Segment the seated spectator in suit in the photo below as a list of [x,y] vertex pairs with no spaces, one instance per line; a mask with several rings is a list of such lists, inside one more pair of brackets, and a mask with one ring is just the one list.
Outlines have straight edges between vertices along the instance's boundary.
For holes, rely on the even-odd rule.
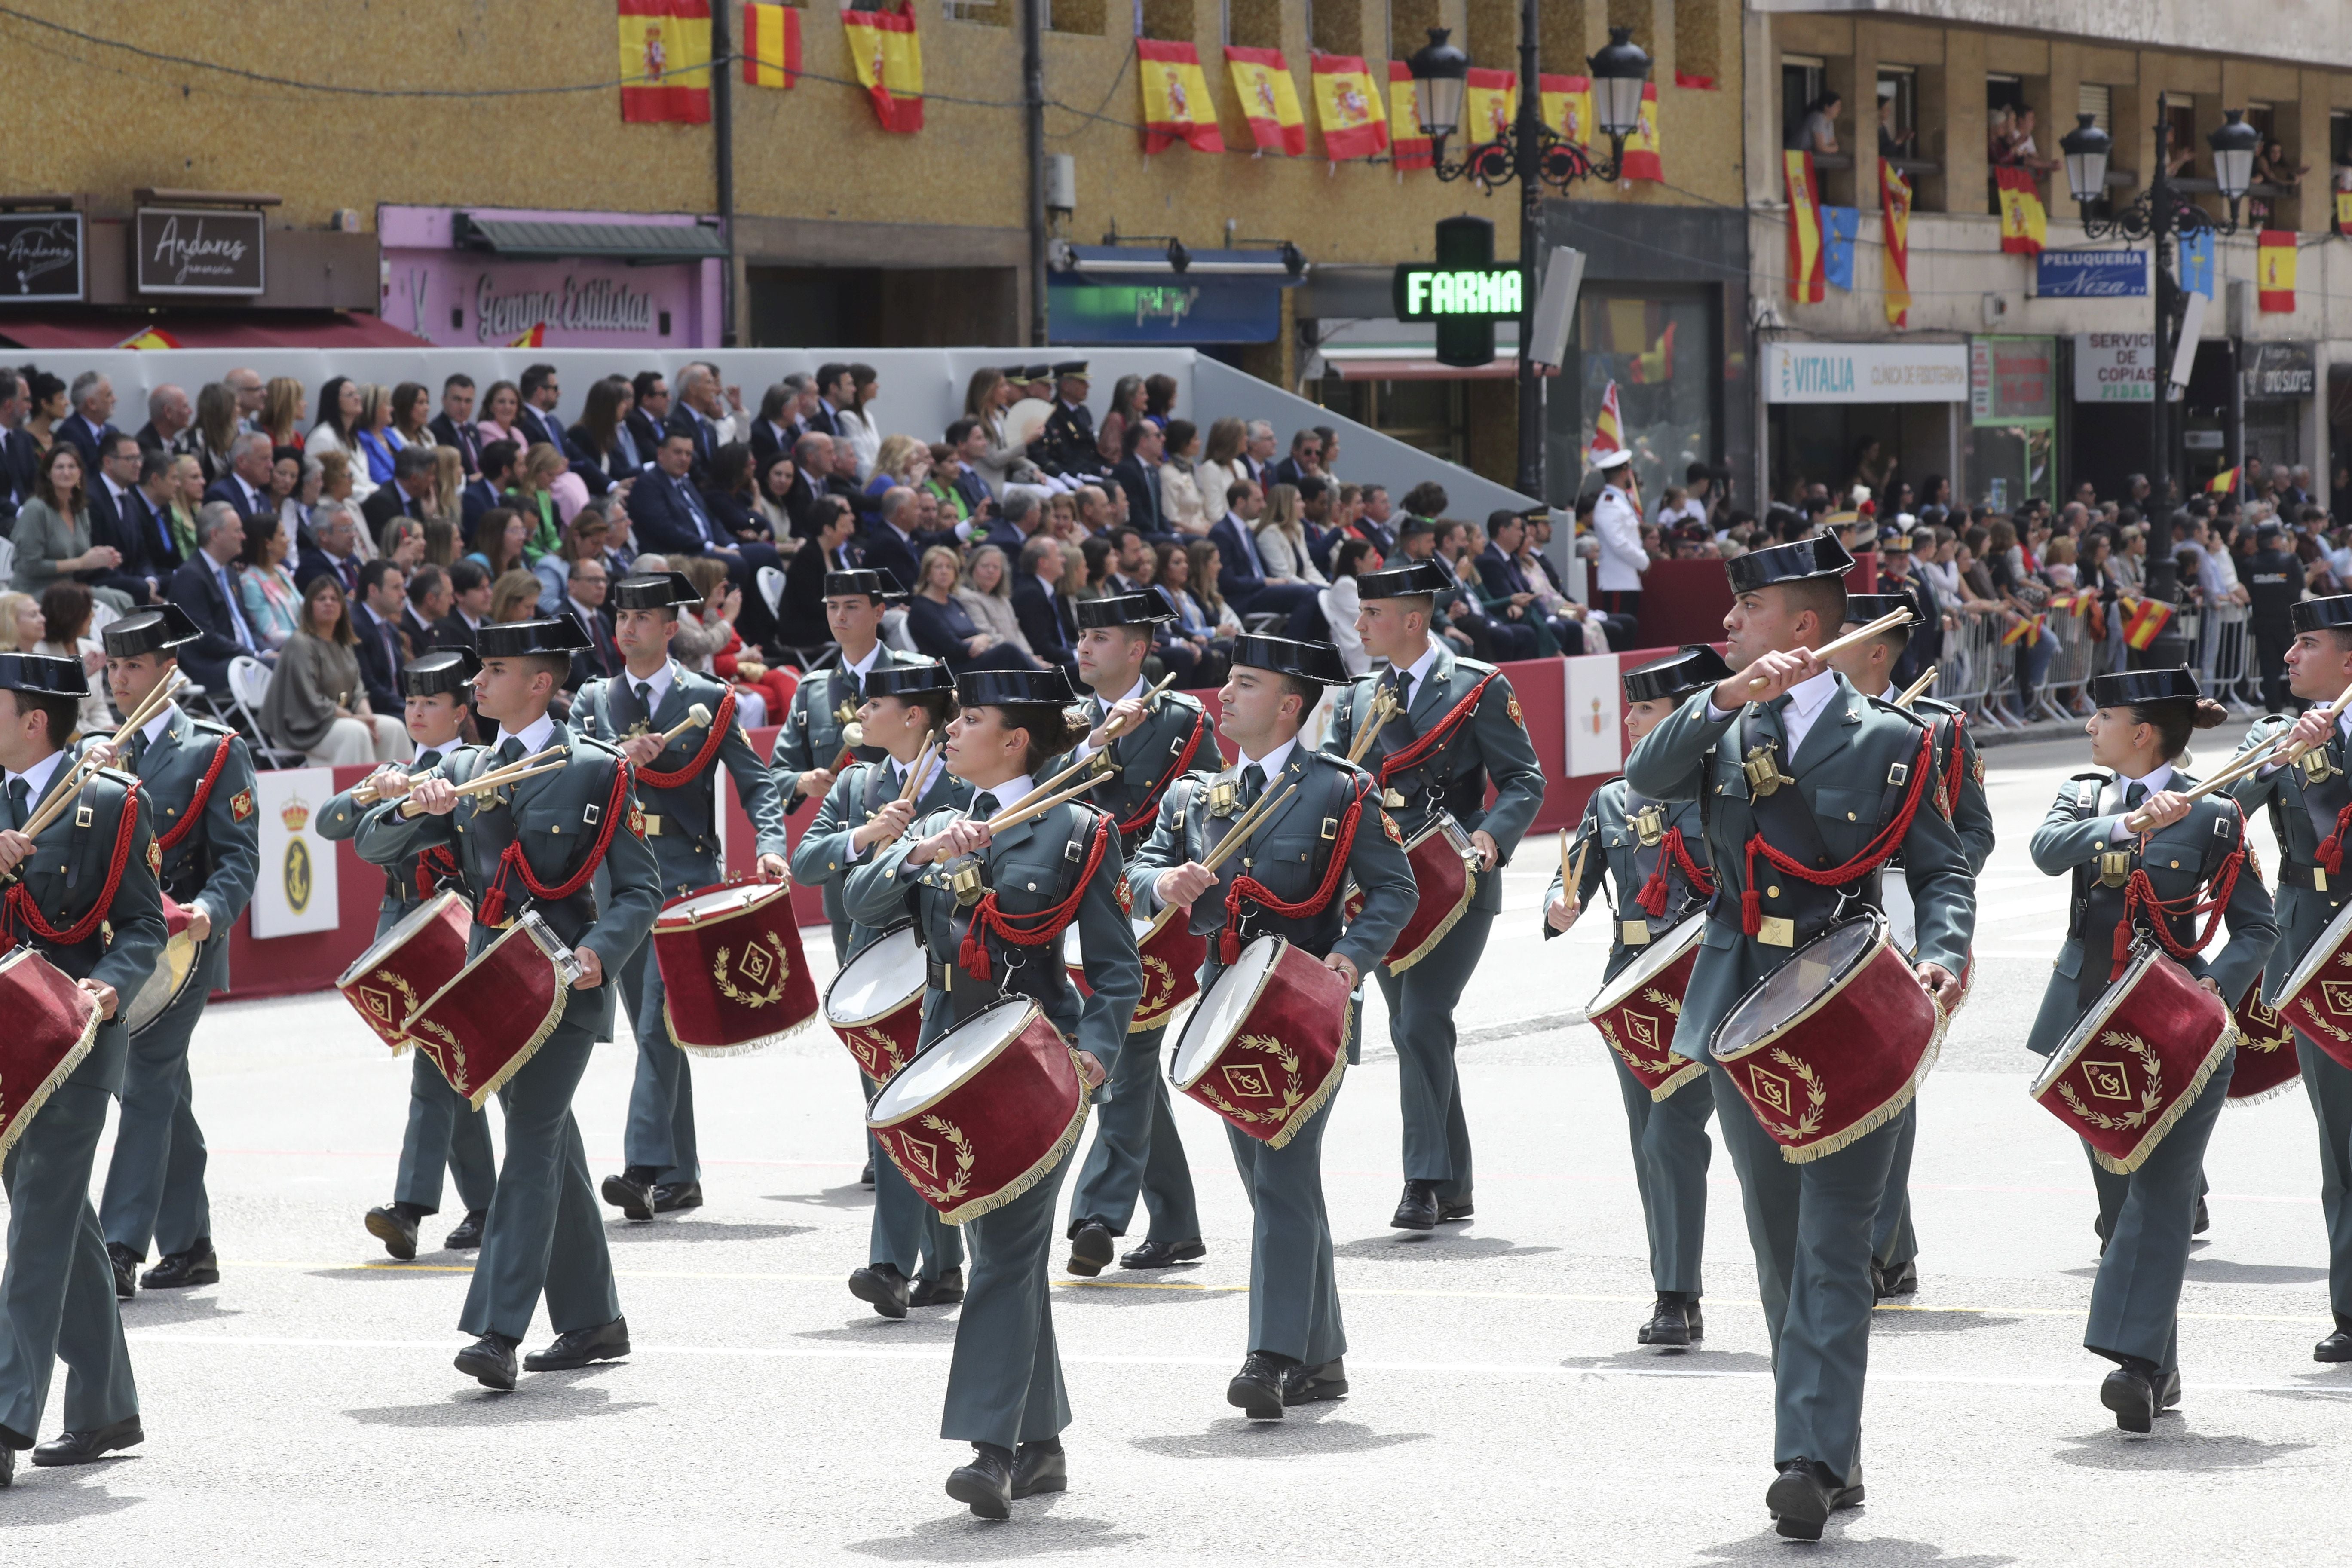
[[561,609],[571,580],[571,567],[578,562],[591,560],[604,563],[609,526],[603,513],[585,510],[573,520],[557,551],[531,563],[530,569],[542,584],[540,609],[542,616],[552,616]]
[[410,574],[400,628],[412,660],[437,644],[436,625],[449,614],[455,603],[448,568],[428,563]]
[[120,558],[118,563],[91,576],[89,583],[118,591],[138,607],[160,601],[158,575],[148,563],[146,519],[137,484],[150,463],[161,473],[170,460],[164,451],[145,451],[131,436],[116,433],[103,442],[97,478],[89,491],[91,543],[114,548]]
[[1242,616],[1268,612],[1284,613],[1288,618],[1285,635],[1297,640],[1325,640],[1326,626],[1318,601],[1319,587],[1307,582],[1271,582],[1256,546],[1254,530],[1265,509],[1264,490],[1251,480],[1236,480],[1228,489],[1226,515],[1212,527],[1211,537],[1221,556],[1218,593]]
[[434,510],[438,463],[432,447],[407,447],[393,455],[390,481],[379,486],[362,504],[362,513],[372,539],[383,541],[386,528],[394,517],[405,517],[421,521]]
[[660,371],[638,372],[632,379],[634,407],[625,417],[640,458],[649,466],[657,451],[671,406],[671,394],[666,378]]
[[829,494],[825,482],[834,465],[834,444],[830,436],[812,431],[802,434],[792,447],[795,473],[791,489],[786,492],[785,506],[793,521],[793,532],[802,537],[811,537],[816,525],[812,513],[817,500]]
[[366,691],[355,631],[340,585],[330,577],[314,578],[304,590],[299,623],[279,659],[258,718],[265,736],[275,743],[300,750],[312,765],[335,766],[400,761],[414,753],[402,720],[380,709]]
[[244,546],[238,560],[243,569],[239,590],[248,626],[267,648],[280,650],[295,630],[299,617],[300,589],[285,564],[290,544],[284,529],[267,521],[245,523]]
[[479,469],[476,477],[466,484],[462,497],[462,540],[468,548],[474,547],[477,522],[484,512],[505,505],[504,492],[512,480],[514,467],[520,450],[513,442],[495,441],[478,447]]
[[347,599],[358,592],[362,561],[357,552],[360,523],[357,508],[349,502],[322,504],[314,519],[314,531],[320,542],[318,550],[305,553],[296,573],[298,585],[307,589],[309,582],[319,575],[334,575],[344,587]]
[[778,639],[788,647],[820,648],[833,640],[824,608],[824,580],[829,572],[856,570],[864,564],[863,552],[855,542],[856,521],[849,507],[837,498],[826,497],[818,500],[815,512],[824,519],[815,538],[805,542],[791,560],[779,624]]
[[178,662],[191,679],[210,691],[224,690],[229,660],[243,654],[274,665],[278,656],[256,637],[244,614],[236,562],[244,548],[246,524],[228,502],[206,502],[198,512],[199,553],[174,573],[166,595],[199,629],[198,640],[178,647]]
[[469,479],[480,473],[481,437],[474,423],[476,384],[470,376],[459,373],[451,374],[445,380],[440,410],[428,426],[437,445],[457,449],[460,455],[464,473]]
[[399,677],[405,660],[397,621],[405,601],[405,575],[399,566],[381,557],[365,563],[362,570],[360,595],[348,609],[362,679],[370,702],[377,711],[391,712],[395,703],[405,705]]
[[1034,669],[1041,667],[1017,646],[1001,640],[980,626],[956,595],[961,570],[955,551],[943,546],[932,546],[921,556],[919,585],[908,604],[908,627],[918,651],[942,660],[957,672],[988,668]]
[[1126,495],[1128,525],[1158,541],[1172,539],[1176,531],[1167,518],[1161,496],[1160,468],[1164,459],[1164,433],[1150,421],[1139,420],[1125,426],[1121,438],[1125,452],[1110,475]]
[[85,371],[75,377],[68,393],[73,412],[53,426],[53,436],[71,442],[82,458],[85,473],[95,473],[105,439],[117,433],[110,422],[116,400],[110,378],[94,371]]
[[1076,626],[1068,600],[1058,589],[1067,564],[1059,541],[1042,536],[1029,540],[1021,549],[1011,591],[1016,619],[1032,652],[1040,662],[1062,665],[1075,675]]
[[881,510],[861,540],[866,567],[888,571],[896,580],[909,584],[918,576],[919,555],[928,545],[938,542],[917,531],[916,491],[899,485],[887,489],[880,498]]
[[172,509],[174,473],[184,454],[151,452],[142,454],[139,479],[130,493],[121,498],[121,516],[125,534],[138,542],[136,552],[125,549],[123,569],[151,585],[147,593],[135,596],[142,605],[162,604],[171,574],[185,560],[177,548]]
[[1324,477],[1322,437],[1314,428],[1297,430],[1294,435],[1289,456],[1274,466],[1265,481],[1268,488],[1280,484],[1297,485],[1303,477]]
[[867,494],[860,479],[856,449],[845,437],[836,437],[831,439],[832,467],[824,478],[823,492],[845,498],[864,519],[869,520],[879,513],[879,496]]
[[148,396],[149,420],[134,437],[142,450],[173,454],[193,449],[190,433],[195,418],[194,406],[183,387],[165,383],[154,388]]
[[1387,487],[1375,484],[1363,486],[1360,493],[1360,508],[1347,528],[1349,532],[1371,543],[1383,561],[1396,553],[1396,542],[1393,524],[1393,506]]
[[635,405],[629,380],[614,374],[591,384],[581,420],[567,431],[567,451],[578,472],[590,479],[591,488],[598,490],[640,474],[650,456],[641,453],[628,418]]
[[1008,493],[994,514],[988,519],[985,529],[976,531],[974,542],[995,545],[1004,551],[1009,560],[1016,559],[1024,546],[1044,528],[1048,517],[1035,494],[1025,489]]
[[434,646],[462,647],[478,653],[478,629],[490,619],[492,608],[492,574],[477,560],[468,556],[452,563],[449,570],[450,612],[435,624]]
[[267,436],[247,431],[234,439],[228,456],[230,472],[206,488],[203,500],[230,504],[243,521],[276,514],[276,503],[268,495],[275,452]]
[[774,545],[762,541],[731,539],[719,524],[692,479],[695,438],[692,431],[667,431],[654,468],[640,478],[627,492],[626,510],[639,548],[669,557],[714,556],[727,563],[730,580],[745,595],[737,625],[741,635],[757,648],[765,648],[775,635],[774,618],[757,589],[757,573],[761,566],[782,569],[782,562]]
[[588,633],[592,646],[573,653],[572,675],[566,689],[575,691],[589,680],[614,677],[625,668],[614,637],[613,616],[604,605],[610,584],[603,561],[593,556],[572,561],[568,570],[565,596],[556,613],[572,615]]

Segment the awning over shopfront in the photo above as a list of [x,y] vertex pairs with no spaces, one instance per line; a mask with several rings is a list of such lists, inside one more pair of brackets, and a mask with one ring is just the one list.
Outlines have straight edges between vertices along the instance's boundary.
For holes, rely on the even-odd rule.
[[1484,365],[1466,367],[1445,364],[1437,360],[1434,329],[1431,323],[1401,321],[1391,318],[1321,321],[1319,342],[1306,362],[1305,375],[1309,381],[1333,376],[1344,381],[1443,381],[1474,379],[1511,379],[1517,375],[1517,322],[1496,322],[1495,358]]
[[97,350],[132,345],[131,340],[149,331],[165,334],[170,342],[154,345],[190,348],[409,348],[429,346],[427,341],[387,323],[373,314],[354,311],[215,310],[113,312],[52,308],[35,318],[13,319],[0,314],[0,342],[17,349],[49,352]]
[[452,215],[452,237],[459,249],[483,251],[520,259],[593,258],[621,260],[635,265],[669,264],[725,258],[726,247],[716,227],[705,224],[679,225],[627,224],[583,218],[557,220],[479,217],[462,211]]

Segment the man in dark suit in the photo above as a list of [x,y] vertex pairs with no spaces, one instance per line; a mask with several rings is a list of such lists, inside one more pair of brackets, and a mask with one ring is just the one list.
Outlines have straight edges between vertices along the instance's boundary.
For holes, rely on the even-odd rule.
[[405,600],[399,619],[399,631],[406,646],[406,659],[412,662],[436,644],[436,625],[452,612],[454,596],[447,570],[428,563],[418,565],[408,579]]
[[649,460],[659,447],[671,407],[671,395],[666,379],[661,372],[649,370],[638,373],[632,380],[634,405],[625,422],[630,431],[641,457]]
[[363,685],[372,710],[380,714],[402,712],[405,701],[399,677],[404,662],[397,621],[404,603],[404,576],[398,566],[384,558],[369,560],[360,570],[360,594],[350,605],[349,615],[358,640],[357,654]]
[[566,596],[557,613],[571,615],[589,635],[589,646],[574,651],[567,689],[576,690],[590,680],[619,676],[625,661],[616,647],[612,615],[605,605],[610,580],[603,561],[591,559],[572,563],[567,574]]
[[1316,430],[1308,428],[1295,432],[1289,456],[1274,466],[1266,485],[1282,484],[1297,485],[1303,477],[1322,478],[1322,439]]
[[498,440],[480,447],[478,455],[479,473],[467,483],[461,494],[461,531],[466,546],[472,547],[478,521],[484,511],[504,505],[504,490],[511,479],[512,471],[520,451],[512,440]]
[[1251,481],[1238,480],[1229,489],[1228,511],[1211,530],[1211,539],[1220,552],[1218,590],[1240,616],[1260,612],[1282,612],[1288,616],[1286,635],[1295,640],[1323,640],[1327,628],[1313,584],[1295,581],[1269,582],[1253,540],[1255,524],[1264,509],[1264,492]]
[[1127,523],[1146,535],[1173,537],[1161,509],[1160,469],[1164,455],[1164,435],[1157,426],[1139,420],[1125,428],[1122,437],[1123,456],[1110,475],[1128,497]]
[[13,369],[0,368],[0,523],[12,524],[19,505],[34,493],[37,451],[33,438],[20,428],[30,409],[30,395],[25,378]]
[[421,521],[435,500],[436,471],[436,448],[415,446],[404,448],[394,456],[392,481],[376,488],[362,505],[362,513],[373,539],[383,540],[385,526],[395,517],[404,516]]
[[1011,593],[1017,623],[1036,658],[1066,668],[1075,675],[1077,626],[1068,600],[1056,590],[1065,564],[1059,542],[1046,536],[1031,540],[1021,551]]
[[488,572],[478,562],[460,558],[448,568],[451,612],[433,625],[433,645],[443,647],[461,647],[478,653],[480,627],[488,618],[491,604],[491,580]]
[[802,406],[814,403],[814,380],[805,373],[793,373],[771,386],[763,396],[759,416],[753,423],[749,437],[755,479],[780,458],[789,455],[804,427],[802,418]]
[[782,501],[797,537],[811,537],[822,524],[814,503],[827,493],[825,482],[833,466],[833,439],[820,432],[811,431],[801,434],[793,443],[794,478]]
[[676,403],[664,427],[664,437],[683,434],[693,442],[691,477],[698,486],[706,481],[719,442],[716,422],[724,410],[716,377],[700,365],[689,365],[680,375]]
[[230,569],[243,545],[243,521],[226,502],[208,501],[199,509],[197,522],[200,548],[196,556],[173,573],[167,592],[168,600],[186,614],[201,631],[198,640],[177,647],[178,661],[192,679],[210,691],[225,690],[228,661],[243,654],[274,665],[276,652],[264,649],[247,624]]
[[1392,504],[1386,486],[1365,485],[1360,491],[1362,510],[1351,526],[1351,531],[1372,544],[1385,561],[1396,555],[1396,542],[1392,523]]
[[54,427],[54,435],[70,441],[81,454],[85,475],[96,472],[103,439],[116,432],[109,421],[115,405],[115,396],[109,378],[95,372],[85,372],[74,378],[68,394],[73,411]]
[[978,542],[995,545],[1003,551],[1009,563],[1017,561],[1024,547],[1043,526],[1045,516],[1034,493],[1016,491],[1006,496],[997,514],[989,520]]
[[955,448],[958,467],[950,484],[973,519],[984,518],[995,506],[994,499],[977,466],[989,448],[988,432],[978,420],[966,416],[950,423],[945,433],[947,444]]
[[543,443],[553,446],[560,454],[567,450],[563,426],[554,411],[560,403],[560,387],[556,367],[543,363],[526,367],[520,379],[520,390],[522,402],[516,423],[530,446]]
[[471,377],[461,373],[452,374],[445,380],[440,411],[427,426],[437,444],[456,447],[460,453],[463,470],[469,479],[479,472],[482,442],[474,420],[476,387]]
[[915,492],[904,487],[894,487],[882,494],[880,514],[861,539],[866,567],[885,571],[910,592],[920,591],[920,554],[935,542],[934,537],[915,532]]
[[297,588],[307,590],[310,582],[322,575],[333,575],[343,588],[347,600],[357,597],[362,562],[356,552],[357,531],[361,526],[355,508],[345,503],[320,509],[314,522],[319,548],[306,551],[296,574]]
[[272,515],[277,508],[268,493],[272,464],[272,447],[268,436],[247,431],[236,437],[229,448],[229,472],[215,481],[205,491],[205,502],[220,501],[228,504],[245,522]]
[[824,581],[828,572],[855,571],[864,565],[863,552],[855,540],[855,517],[845,508],[835,507],[814,539],[794,553],[788,565],[786,585],[778,619],[778,637],[787,647],[815,648],[834,640],[824,612]]
[[95,482],[86,481],[92,544],[112,546],[121,558],[115,568],[80,577],[83,582],[121,591],[138,607],[158,600],[156,574],[148,565],[137,485],[143,465],[150,460],[169,467],[168,454],[143,452],[134,437],[116,432],[105,441]]
[[[120,514],[126,534],[138,540],[136,552],[124,547],[124,569],[152,583],[152,601],[160,601],[173,574],[185,562],[172,524],[169,507],[170,470],[175,459],[170,453],[143,453],[138,483],[121,500]],[[140,595],[142,602],[151,602],[151,595]]]
[[783,567],[775,547],[762,541],[730,540],[710,515],[690,476],[695,437],[687,430],[667,431],[655,467],[635,482],[627,498],[626,509],[638,550],[673,556],[710,555],[725,563],[730,581],[744,597],[736,627],[748,645],[762,648],[774,637],[774,621],[757,588],[757,574],[764,566]]
[[803,432],[816,432],[831,437],[842,434],[837,414],[855,398],[855,378],[851,366],[845,363],[829,362],[820,365],[816,374],[815,388],[817,395],[815,405],[803,418]]
[[191,450],[189,433],[194,418],[194,408],[184,388],[167,383],[156,387],[148,397],[150,418],[135,436],[142,450],[176,454]]

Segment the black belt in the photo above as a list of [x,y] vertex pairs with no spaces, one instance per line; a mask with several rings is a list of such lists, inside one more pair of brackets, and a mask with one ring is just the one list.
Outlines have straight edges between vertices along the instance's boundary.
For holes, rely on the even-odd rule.
[[2289,860],[2282,860],[2279,869],[2279,885],[2320,892],[2340,898],[2352,890],[2352,877],[2340,872],[2332,879],[2323,868]]

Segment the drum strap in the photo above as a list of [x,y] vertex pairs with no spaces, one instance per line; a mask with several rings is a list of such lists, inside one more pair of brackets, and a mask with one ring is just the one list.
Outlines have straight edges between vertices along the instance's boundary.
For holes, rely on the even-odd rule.
[[207,770],[192,795],[187,807],[180,821],[157,837],[157,847],[168,855],[192,833],[203,817],[211,795],[224,769],[235,737],[226,735],[220,740]]
[[1026,916],[1009,916],[1001,910],[994,889],[988,891],[970,911],[970,921],[959,947],[958,963],[971,979],[985,984],[992,984],[992,972],[986,939],[990,934],[1018,947],[1038,947],[1057,941],[1075,916],[1087,885],[1105,857],[1115,825],[1108,813],[1096,813],[1088,847],[1077,877],[1068,892],[1047,909]]
[[1961,742],[1961,730],[1966,721],[1965,711],[1937,717],[1932,722],[1939,742],[1939,778],[1937,805],[1940,814],[1949,821],[1957,811],[1965,781],[1966,752]]
[[[1757,861],[1759,857],[1783,874],[1815,886],[1834,887],[1855,880],[1881,867],[1901,844],[1916,812],[1933,763],[1934,732],[1923,729],[1918,754],[1899,784],[1890,784],[1878,813],[1884,825],[1856,856],[1836,866],[1807,865],[1803,859],[1774,847],[1761,832],[1749,836],[1745,849],[1745,889],[1741,897],[1743,933],[1753,938],[1761,930],[1761,897],[1757,885]],[[1759,822],[1782,829],[1801,851],[1810,851],[1819,862],[1829,858],[1811,810],[1795,786],[1786,786],[1791,798],[1785,806],[1778,805],[1780,791],[1752,803]],[[1899,789],[1901,795],[1889,817],[1889,805]]]
[[554,902],[568,899],[586,887],[607,853],[614,830],[630,805],[632,769],[625,760],[615,760],[612,795],[601,816],[599,834],[589,853],[570,877],[554,885],[543,885],[535,877],[518,838],[510,838],[500,853],[491,881],[481,900],[476,918],[484,925],[498,927],[505,920],[509,900],[509,876],[518,877],[530,894],[541,901]]
[[128,785],[118,821],[107,877],[97,898],[80,918],[63,929],[50,925],[21,878],[9,887],[0,912],[5,912],[5,926],[12,930],[27,931],[39,940],[57,947],[75,947],[91,939],[107,916],[130,858],[136,828],[138,784],[135,780]]
[[1486,688],[1502,673],[1493,669],[1484,676],[1459,702],[1408,745],[1381,757],[1378,772],[1380,782],[1384,786],[1398,774],[1433,759],[1436,752],[1445,746],[1475,711]]
[[730,689],[724,694],[705,731],[701,746],[689,760],[674,770],[657,771],[649,768],[639,770],[635,780],[640,786],[663,789],[677,788],[698,778],[709,765],[731,731],[737,703],[736,693]]
[[1265,885],[1245,873],[1235,878],[1224,896],[1225,919],[1220,935],[1219,962],[1228,967],[1238,962],[1241,947],[1239,930],[1244,900],[1271,915],[1287,919],[1300,919],[1322,912],[1336,894],[1346,869],[1348,859],[1368,794],[1373,786],[1368,780],[1359,782],[1339,825],[1328,864],[1315,889],[1302,900],[1294,902],[1278,900]]
[[[454,850],[446,845],[435,845],[417,855],[415,868],[415,883],[419,900],[431,897],[440,882],[457,874],[459,868]],[[388,878],[391,891],[396,895],[399,891],[397,880]]]
[[[2220,926],[2233,892],[2235,880],[2247,861],[2246,827],[2242,809],[2231,803],[2238,816],[2232,847],[2214,868],[2210,856],[2200,862],[2199,888],[2211,888],[2211,899],[2196,903],[2196,890],[2171,902],[2158,899],[2144,867],[2136,864],[2124,888],[2123,914],[2112,936],[2110,984],[2126,969],[2140,922],[2134,915],[2143,910],[2151,917],[2144,924],[2168,955],[2186,963],[2210,941]],[[2193,924],[2200,915],[2205,918],[2204,927],[2185,942],[2174,935],[2170,923],[2178,919]]]
[[1135,813],[1118,821],[1117,826],[1123,837],[1150,825],[1156,816],[1163,795],[1177,780],[1189,773],[1207,732],[1208,719],[1204,710],[1196,717],[1192,732],[1171,768],[1150,785]]

